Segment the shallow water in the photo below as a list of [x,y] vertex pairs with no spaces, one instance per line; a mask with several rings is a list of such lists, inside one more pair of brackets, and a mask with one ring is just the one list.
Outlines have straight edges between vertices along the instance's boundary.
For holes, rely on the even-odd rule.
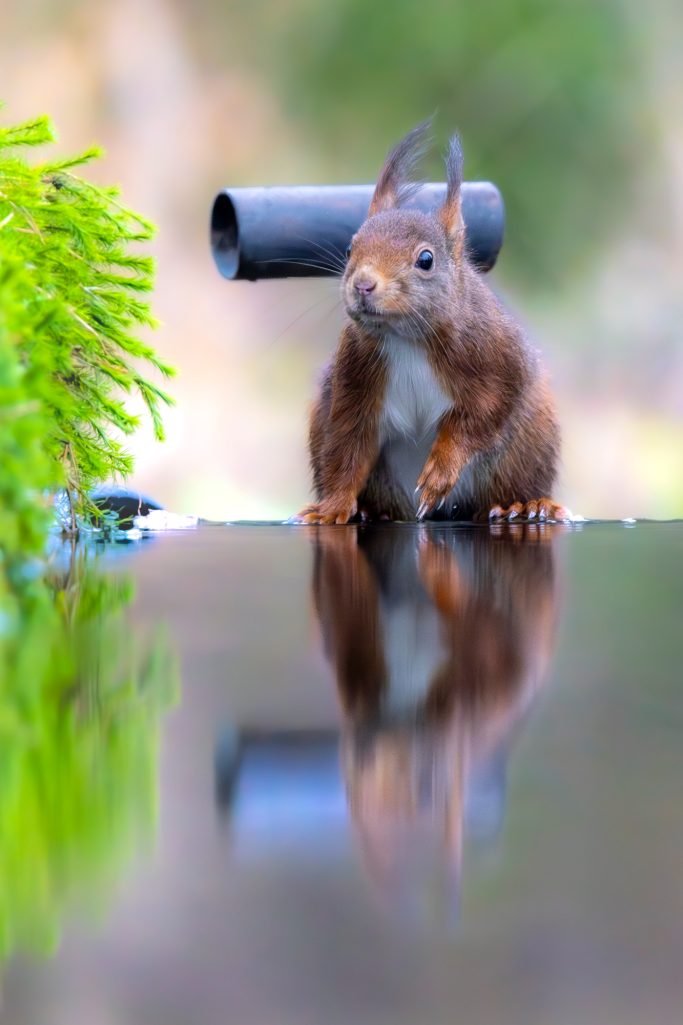
[[[98,570],[113,587],[135,586],[113,632],[110,609],[100,602],[78,678],[96,708],[57,731],[57,755],[35,789],[35,816],[1,820],[28,833],[1,837],[21,851],[44,818],[55,824],[27,882],[18,861],[3,886],[31,888],[5,941],[1,1020],[12,1025],[238,1023],[242,1025],[450,1022],[556,1025],[680,1022],[683,1003],[683,813],[680,796],[683,777],[683,524],[590,524],[583,527],[452,528],[381,525],[373,528],[205,527],[107,549]],[[124,687],[111,711],[97,689],[125,652]],[[32,944],[26,930],[48,900],[52,914],[49,939]]]

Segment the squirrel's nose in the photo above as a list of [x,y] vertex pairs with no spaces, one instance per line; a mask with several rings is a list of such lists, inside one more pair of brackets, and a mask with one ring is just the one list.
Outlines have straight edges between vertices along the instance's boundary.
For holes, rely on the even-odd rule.
[[353,287],[359,294],[364,296],[369,294],[376,288],[377,282],[369,277],[362,277],[354,280]]

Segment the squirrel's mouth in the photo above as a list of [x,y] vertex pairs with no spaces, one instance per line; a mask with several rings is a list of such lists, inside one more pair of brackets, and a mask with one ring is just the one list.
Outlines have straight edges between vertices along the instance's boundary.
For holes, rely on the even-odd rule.
[[360,322],[381,322],[391,316],[391,312],[380,309],[365,301],[346,307],[347,314],[354,320]]

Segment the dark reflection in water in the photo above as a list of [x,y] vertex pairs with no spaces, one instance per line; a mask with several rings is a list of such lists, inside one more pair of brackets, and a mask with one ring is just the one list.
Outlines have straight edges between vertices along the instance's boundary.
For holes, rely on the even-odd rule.
[[151,836],[156,818],[156,781],[160,716],[176,693],[175,667],[161,638],[147,642],[135,636],[124,616],[134,594],[131,577],[102,574],[93,548],[66,544],[53,547],[47,574],[18,586],[0,643],[0,959],[21,951],[52,953],[57,947],[63,914],[72,896],[101,908],[103,889],[109,888],[137,846]]
[[305,815],[321,826],[338,803],[341,783],[363,863],[375,888],[396,902],[409,900],[416,874],[432,874],[432,842],[438,837],[452,901],[457,898],[465,831],[481,841],[495,837],[504,813],[507,758],[514,731],[536,694],[552,651],[557,615],[557,593],[552,531],[543,525],[502,527],[495,532],[432,527],[419,530],[380,526],[311,529],[313,554],[312,593],[326,653],[337,683],[340,731],[224,731],[216,753],[218,803],[230,811],[237,828],[250,831],[262,816],[293,822]]
[[331,532],[315,540],[314,594],[328,655],[334,667],[343,717],[342,762],[350,811],[368,865],[376,879],[386,878],[405,844],[405,826],[431,820],[442,836],[454,880],[460,875],[465,824],[480,834],[496,832],[504,808],[505,766],[510,735],[534,696],[552,648],[555,619],[555,584],[551,542],[540,527],[533,531],[537,545],[519,544],[523,537],[506,530],[492,542],[483,532],[457,533],[452,530]]

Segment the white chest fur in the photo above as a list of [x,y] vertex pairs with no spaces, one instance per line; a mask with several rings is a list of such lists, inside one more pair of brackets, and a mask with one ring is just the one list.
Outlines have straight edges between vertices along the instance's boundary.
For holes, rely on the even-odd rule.
[[384,342],[384,354],[387,366],[387,382],[383,406],[380,418],[380,433],[383,441],[398,436],[417,442],[425,437],[452,403],[441,387],[420,344],[398,336],[389,336]]

